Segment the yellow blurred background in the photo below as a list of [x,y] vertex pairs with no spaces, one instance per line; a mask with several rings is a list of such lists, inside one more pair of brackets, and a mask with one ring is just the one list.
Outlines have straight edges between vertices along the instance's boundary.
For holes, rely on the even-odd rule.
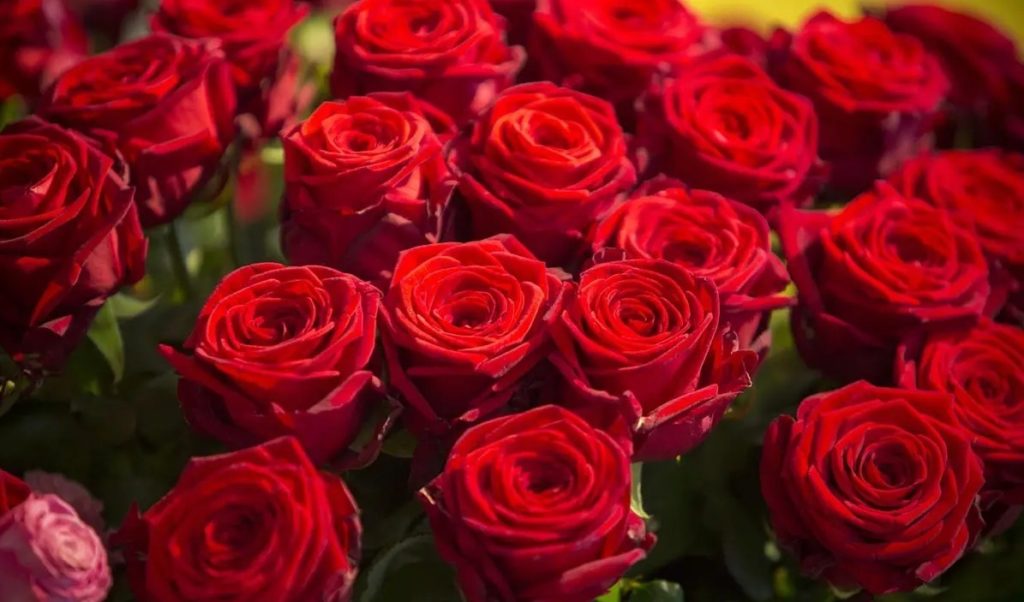
[[[713,24],[741,24],[767,31],[775,26],[796,27],[808,16],[820,8],[827,8],[836,15],[850,17],[860,15],[860,6],[878,7],[911,3],[907,2],[887,2],[883,0],[833,0],[826,2],[807,0],[689,0],[685,3]],[[988,20],[1017,40],[1018,48],[1024,48],[1024,0],[918,0],[912,3],[938,4]]]

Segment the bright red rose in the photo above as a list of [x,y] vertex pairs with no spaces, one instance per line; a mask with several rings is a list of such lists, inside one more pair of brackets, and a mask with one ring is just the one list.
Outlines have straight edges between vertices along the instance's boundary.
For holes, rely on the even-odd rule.
[[635,171],[627,155],[627,143],[610,104],[597,98],[547,82],[518,85],[501,94],[492,108],[475,124],[469,137],[457,139],[448,161],[459,180],[459,192],[470,216],[470,238],[479,238],[501,233],[512,233],[540,258],[553,265],[568,266],[578,261],[585,252],[587,234],[595,219],[631,190],[636,181]]
[[282,247],[293,263],[329,265],[355,274],[386,289],[401,250],[437,241],[441,228],[440,217],[454,186],[442,156],[442,140],[449,138],[454,126],[435,113],[435,122],[443,130],[435,133],[429,120],[430,107],[405,93],[379,93],[324,103],[305,121],[283,136],[285,159],[285,192],[282,210]]
[[522,414],[494,419],[468,430],[453,447],[443,473],[420,492],[441,556],[456,567],[462,592],[469,602],[502,601],[587,602],[604,593],[634,564],[642,559],[655,541],[646,531],[643,519],[631,511],[629,454],[607,434],[593,428],[568,410],[546,405]]
[[86,35],[80,24],[70,15],[64,0],[8,0],[0,3],[0,64],[5,65],[0,75],[0,102],[19,94],[31,101],[36,100],[47,84],[66,68],[87,54],[88,47]]
[[27,499],[32,492],[30,488],[20,479],[4,470],[0,469],[0,517]]
[[218,170],[222,155],[234,137],[235,96],[228,67],[221,53],[208,42],[189,41],[164,34],[154,34],[84,60],[62,74],[48,92],[41,108],[41,115],[58,123],[84,132],[102,141],[107,149],[121,154],[129,167],[131,181],[137,188],[136,200],[144,226],[151,226],[170,221],[183,212],[194,195]]
[[[183,409],[191,425],[231,446],[242,447],[284,435],[295,435],[316,462],[335,460],[347,465],[372,459],[377,448],[369,443],[363,457],[355,458],[348,450],[373,410],[384,401],[380,383],[366,367],[373,355],[380,293],[370,285],[347,274],[323,266],[287,267],[269,262],[244,266],[226,276],[208,298],[181,353],[163,345],[161,351],[182,377],[178,390]],[[378,425],[377,444],[382,440],[385,423]]]
[[407,417],[414,431],[444,434],[476,422],[504,408],[526,374],[549,352],[549,331],[560,310],[566,285],[513,237],[496,237],[477,242],[432,244],[411,249],[402,253],[384,301],[383,338],[391,386],[402,395],[409,413]]
[[971,449],[969,433],[959,425],[949,396],[931,392],[876,387],[859,381],[841,389],[812,396],[802,401],[795,420],[787,415],[775,420],[766,433],[761,464],[761,486],[769,511],[772,527],[780,543],[797,555],[804,570],[815,577],[821,576],[840,588],[860,587],[875,595],[899,591],[909,591],[935,579],[957,561],[974,540],[981,525],[977,502],[983,478],[981,462]]
[[928,136],[941,104],[950,86],[937,60],[912,36],[892,32],[881,20],[869,16],[853,22],[841,21],[827,13],[818,13],[793,35],[779,31],[773,39],[769,62],[773,74],[781,84],[809,98],[813,103],[821,125],[820,149],[822,157],[832,165],[832,185],[860,193],[880,175],[885,175],[906,158],[915,154],[929,143]]
[[718,290],[722,311],[721,320],[737,335],[740,348],[766,351],[769,341],[765,334],[770,311],[789,306],[790,300],[781,294],[790,281],[783,262],[772,253],[769,227],[764,217],[752,208],[712,192],[701,190],[688,190],[678,181],[660,178],[646,184],[628,201],[619,206],[597,226],[593,239],[593,250],[597,252],[604,247],[621,248],[629,258],[665,259],[677,264],[697,276],[711,280]]
[[696,63],[678,74],[678,78],[654,82],[645,101],[646,108],[639,117],[638,144],[645,155],[642,160],[648,173],[664,173],[679,178],[691,186],[715,191],[752,206],[765,213],[773,212],[782,204],[807,205],[825,182],[825,169],[818,155],[818,121],[809,100],[778,87],[754,62],[735,55],[726,55]]
[[984,312],[989,296],[988,268],[981,248],[972,234],[959,226],[948,213],[915,198],[905,197],[882,182],[876,190],[863,194],[839,212],[783,210],[780,222],[780,233],[791,276],[797,288],[799,302],[791,314],[795,342],[807,364],[839,379],[867,378],[882,383],[889,381],[896,346],[901,339],[916,331],[927,331],[958,322],[972,323]]
[[222,455],[191,459],[173,490],[143,514],[131,513],[113,541],[124,548],[133,591],[138,599],[153,602],[253,601],[306,602],[316,600],[347,602],[359,566],[361,528],[357,507],[341,478],[317,471],[295,439],[282,437],[260,446]]
[[495,95],[513,83],[525,57],[523,49],[504,45],[504,21],[494,14],[486,0],[430,0],[415,2],[404,0],[359,0],[351,5],[337,18],[335,34],[337,50],[331,80],[331,90],[337,98],[383,91],[408,91],[442,109],[460,124],[470,121],[491,104]]
[[122,285],[135,283],[144,275],[147,246],[133,200],[133,190],[115,170],[112,160],[95,149],[84,137],[34,117],[7,127],[0,136],[0,282],[6,283],[0,299],[0,346],[26,369],[57,369],[86,332],[97,311]]

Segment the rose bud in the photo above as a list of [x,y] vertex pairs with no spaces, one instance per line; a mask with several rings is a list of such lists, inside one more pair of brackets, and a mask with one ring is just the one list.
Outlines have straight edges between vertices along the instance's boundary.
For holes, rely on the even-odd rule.
[[413,248],[402,253],[384,301],[383,338],[391,386],[403,397],[408,413],[406,417],[413,432],[443,435],[456,432],[504,408],[526,374],[549,352],[549,331],[560,310],[566,284],[514,238],[505,236],[469,243],[442,243]]
[[5,291],[0,297],[0,346],[26,370],[57,370],[83,336],[99,308],[123,285],[136,283],[144,275],[147,246],[133,200],[133,190],[114,169],[114,163],[78,134],[33,117],[7,127],[0,135],[0,236],[0,279]]
[[986,511],[986,521],[991,529],[1000,527],[1001,518],[1014,519],[1024,503],[1024,406],[1020,403],[1024,396],[1024,329],[998,324],[986,319],[974,327],[940,331],[925,337],[913,337],[899,349],[895,379],[904,387],[952,394],[955,412],[971,437],[974,449],[984,463],[985,483],[982,493],[982,505]]
[[384,402],[380,383],[367,367],[373,353],[380,294],[373,286],[347,274],[322,266],[288,267],[272,263],[260,263],[241,267],[224,278],[207,300],[181,353],[165,345],[160,350],[182,377],[177,392],[187,419],[195,428],[233,447],[243,447],[284,435],[295,435],[315,462],[335,461],[343,466],[370,461],[379,447],[387,421],[377,425],[377,436],[359,458],[348,450],[375,408]]
[[480,238],[499,233],[512,233],[538,257],[552,265],[569,266],[577,262],[586,251],[586,236],[595,219],[631,190],[636,181],[635,171],[627,155],[627,144],[612,107],[604,100],[545,82],[519,85],[504,92],[489,111],[475,123],[470,135],[456,140],[448,161],[459,180],[459,193],[469,212],[471,238]]
[[869,187],[874,179],[887,174],[891,169],[929,144],[928,134],[950,85],[937,60],[913,37],[892,32],[882,21],[869,16],[853,22],[843,22],[823,11],[813,17],[794,35],[779,31],[771,42],[769,63],[772,73],[782,85],[809,98],[813,103],[821,125],[820,148],[822,157],[832,165],[830,184],[840,189],[859,192]]
[[709,279],[718,290],[721,304],[721,320],[737,337],[739,347],[766,352],[769,342],[767,329],[770,312],[790,305],[790,300],[781,294],[790,282],[783,262],[772,253],[769,227],[764,217],[750,207],[709,191],[686,189],[680,182],[660,177],[642,186],[629,201],[619,206],[597,226],[593,239],[593,251],[608,247],[622,249],[630,258],[661,259],[675,263],[696,276]]
[[282,247],[292,263],[328,265],[354,274],[386,289],[401,250],[438,241],[441,213],[454,187],[442,155],[442,139],[449,138],[455,126],[407,93],[375,93],[365,97],[350,97],[347,101],[325,103],[283,137],[285,160],[285,191],[282,212]]
[[227,64],[210,42],[189,41],[162,34],[154,34],[84,60],[59,76],[44,98],[41,114],[51,120],[84,132],[101,141],[111,154],[120,153],[128,165],[143,225],[148,227],[171,221],[184,211],[196,192],[218,171],[222,155],[234,137],[235,96]]
[[637,145],[644,151],[647,173],[664,173],[679,178],[691,186],[715,191],[752,206],[763,213],[773,214],[781,204],[807,205],[824,182],[825,170],[818,156],[818,122],[811,104],[804,98],[780,88],[753,62],[735,55],[726,55],[701,61],[684,70],[677,78],[654,82],[644,103],[646,107],[640,117]]
[[795,344],[808,365],[842,381],[866,378],[883,383],[890,380],[895,350],[900,340],[915,331],[928,331],[959,322],[972,323],[983,313],[990,294],[987,265],[979,243],[946,212],[915,198],[905,197],[882,182],[876,190],[864,193],[839,212],[783,210],[780,222],[780,236],[792,278],[798,290],[798,303],[791,316]]
[[234,0],[161,0],[158,11],[151,20],[152,31],[165,32],[192,39],[212,38],[219,41],[224,54],[231,67],[231,75],[236,87],[239,113],[250,113],[256,117],[265,136],[274,136],[296,111],[298,60],[286,44],[290,29],[309,12],[306,6],[293,0],[248,0],[241,2]]
[[69,12],[63,0],[8,0],[0,4],[0,64],[5,65],[0,75],[0,103],[12,96],[21,95],[31,102],[35,101],[49,82],[63,70],[87,54],[88,41],[82,26]]
[[113,540],[125,549],[130,582],[137,598],[154,602],[195,601],[251,601],[306,602],[316,600],[348,602],[359,565],[361,527],[355,502],[340,477],[317,470],[294,438],[285,437],[254,447],[222,455],[191,459],[172,491],[143,514],[133,511]]
[[0,518],[0,580],[5,600],[52,602],[71,600],[78,602],[103,602],[112,585],[112,578],[106,550],[97,533],[80,519],[73,508],[53,494],[39,495],[33,494]]
[[15,476],[0,468],[0,518],[2,518],[12,509],[26,500],[32,492],[28,485]]
[[536,600],[567,602],[587,602],[604,593],[633,565],[645,557],[655,538],[646,532],[643,519],[631,510],[629,453],[612,438],[564,408],[547,405],[518,415],[496,418],[470,429],[457,441],[448,458],[444,472],[420,492],[441,556],[455,566],[462,592],[468,602]]
[[976,501],[983,481],[981,462],[971,449],[969,434],[959,425],[948,394],[876,387],[860,381],[838,390],[811,396],[801,403],[795,419],[784,415],[773,422],[766,433],[760,470],[762,492],[768,507],[771,525],[779,542],[797,556],[804,571],[814,577],[820,576],[841,589],[862,588],[875,595],[914,589],[937,578],[955,562],[973,542],[981,525]]
[[525,58],[522,48],[505,46],[503,20],[494,14],[487,0],[427,0],[411,3],[400,0],[359,0],[347,8],[335,22],[336,53],[330,91],[338,98],[383,91],[408,91],[443,110],[460,124],[468,122],[491,104],[495,95],[512,84]]
[[737,350],[735,335],[720,327],[719,293],[710,279],[696,276],[675,263],[658,259],[630,259],[598,263],[581,274],[578,289],[570,298],[553,331],[556,353],[550,358],[564,378],[563,388],[556,394],[561,403],[579,411],[594,424],[613,430],[617,419],[622,416],[633,433],[635,460],[669,459],[685,453],[703,441],[737,395],[750,385],[750,375],[757,358],[750,350]]

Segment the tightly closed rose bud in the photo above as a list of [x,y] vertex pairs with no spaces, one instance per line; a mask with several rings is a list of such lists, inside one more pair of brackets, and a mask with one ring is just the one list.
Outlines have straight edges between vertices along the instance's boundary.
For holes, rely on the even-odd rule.
[[983,313],[990,294],[986,261],[975,236],[960,227],[949,214],[918,199],[903,196],[884,183],[874,191],[863,194],[837,213],[821,212],[782,211],[780,233],[791,276],[797,288],[799,303],[792,313],[793,336],[803,358],[811,366],[839,379],[865,378],[884,383],[890,379],[896,346],[902,338],[918,331],[930,331],[956,322],[972,323]]
[[0,63],[4,66],[0,74],[0,102],[19,94],[32,102],[37,99],[47,84],[63,70],[87,54],[88,42],[84,30],[69,12],[63,0],[11,0],[0,3]]
[[113,162],[77,134],[33,117],[7,127],[0,135],[0,239],[0,280],[5,291],[0,297],[0,346],[25,368],[57,369],[83,336],[97,311],[123,285],[137,282],[144,274],[147,247],[133,200],[133,191],[114,169]]
[[795,420],[787,415],[776,419],[766,433],[761,464],[761,488],[769,510],[772,527],[780,543],[797,555],[804,570],[844,589],[862,587],[873,595],[912,590],[937,578],[959,558],[973,542],[981,523],[976,501],[983,482],[981,462],[971,450],[969,434],[959,425],[948,394],[875,387],[859,381],[841,389],[812,396],[802,401]]
[[712,280],[698,276],[669,261],[656,259],[633,259],[599,263],[581,273],[578,287],[553,330],[557,351],[551,359],[564,378],[564,388],[556,397],[601,427],[612,428],[617,417],[622,415],[633,432],[636,460],[670,459],[689,451],[706,437],[739,392],[748,387],[756,357],[753,352],[736,349],[735,335],[720,329],[719,294]]
[[[380,382],[366,368],[373,354],[380,294],[373,286],[347,274],[323,266],[287,267],[272,262],[245,266],[226,276],[207,300],[181,353],[163,345],[160,350],[180,374],[179,397],[188,421],[199,430],[235,447],[242,447],[287,434],[295,435],[316,462],[334,460],[345,464],[372,459],[376,446],[369,443],[363,458],[353,458],[347,450],[383,399]],[[381,440],[386,421],[378,425],[376,444]]]
[[739,56],[726,55],[697,63],[681,72],[677,79],[668,79],[652,85],[640,123],[637,144],[643,149],[648,173],[666,173],[696,187],[715,191],[745,203],[767,214],[773,214],[781,204],[807,205],[824,182],[825,170],[818,156],[818,121],[811,104],[804,98],[780,88],[755,64]]
[[927,136],[950,85],[938,62],[915,38],[893,32],[880,20],[868,16],[854,22],[843,22],[827,13],[818,13],[793,35],[779,31],[773,39],[769,62],[773,74],[782,85],[809,98],[813,103],[821,125],[820,149],[822,157],[831,164],[831,183],[840,188],[860,192],[929,142]]
[[0,580],[6,600],[49,602],[69,601],[82,602],[102,602],[113,584],[106,551],[97,533],[80,519],[72,507],[54,495],[33,495],[0,518]]
[[538,600],[566,602],[588,602],[608,590],[630,567],[642,559],[655,540],[646,532],[644,522],[631,508],[629,454],[604,432],[594,429],[568,410],[552,406],[543,406],[519,415],[493,419],[466,432],[454,446],[443,473],[420,492],[441,556],[456,567],[462,591],[468,602]]
[[458,123],[468,122],[491,104],[495,95],[513,83],[525,57],[523,49],[504,45],[504,21],[494,14],[486,0],[428,0],[412,3],[401,0],[359,0],[347,8],[335,21],[336,54],[331,80],[331,91],[338,98],[383,91],[408,91],[445,111]]
[[454,126],[429,106],[406,93],[377,93],[364,97],[351,97],[345,101],[324,103],[305,121],[284,135],[285,169],[285,192],[282,213],[282,247],[292,263],[330,265],[369,280],[382,289],[386,288],[401,250],[438,241],[440,217],[454,186],[442,156],[442,139],[448,139]]
[[228,68],[221,53],[206,41],[194,42],[163,34],[154,34],[84,60],[62,74],[47,93],[40,111],[46,118],[84,132],[100,140],[110,152],[119,152],[128,165],[143,225],[151,226],[170,221],[184,211],[193,195],[218,169],[222,155],[234,136],[235,96]]
[[470,136],[456,140],[449,162],[459,181],[459,193],[469,211],[471,236],[477,238],[502,233],[512,233],[538,257],[552,265],[568,266],[579,260],[585,251],[585,238],[595,219],[632,188],[636,181],[635,171],[627,156],[627,143],[611,106],[598,98],[546,82],[515,86],[502,94],[491,109],[474,125]]
[[686,189],[680,182],[661,177],[646,184],[600,223],[595,232],[593,246],[595,253],[604,247],[619,248],[632,258],[663,259],[677,264],[697,276],[711,280],[718,290],[721,304],[722,320],[736,334],[740,348],[767,351],[768,337],[764,336],[770,312],[788,306],[790,300],[781,294],[790,281],[782,260],[772,253],[769,227],[763,216],[750,207],[708,191]]
[[133,591],[137,598],[154,602],[203,601],[239,602],[260,600],[286,602],[330,601],[347,602],[359,567],[361,527],[356,504],[341,478],[317,470],[294,438],[281,438],[256,447],[222,455],[191,459],[172,491],[143,514],[133,512],[113,540],[124,547]]
[[383,338],[391,386],[400,393],[407,407],[410,424],[414,431],[445,434],[454,427],[457,431],[504,408],[522,379],[549,352],[549,328],[560,310],[566,285],[512,237],[496,237],[477,242],[434,244],[411,249],[401,254],[390,288],[384,299]]

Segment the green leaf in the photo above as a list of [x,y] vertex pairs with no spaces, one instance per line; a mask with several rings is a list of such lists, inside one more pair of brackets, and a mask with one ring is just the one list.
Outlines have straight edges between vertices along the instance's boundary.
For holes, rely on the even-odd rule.
[[644,509],[642,495],[642,476],[643,464],[639,462],[631,464],[631,507],[634,513],[646,521],[651,518]]
[[112,304],[106,303],[99,311],[88,333],[88,337],[103,356],[112,371],[115,383],[120,382],[124,375],[125,363],[124,345],[114,308]]
[[622,593],[624,586],[623,580],[618,580],[607,593],[595,599],[595,602],[620,602],[622,599]]
[[119,319],[130,319],[138,316],[146,312],[155,306],[162,299],[159,295],[150,299],[141,299],[123,292],[120,292],[109,299],[107,303],[111,308],[115,316]]
[[437,556],[432,534],[422,534],[407,539],[381,553],[367,571],[361,594],[355,598],[363,602],[385,602],[393,600],[415,600],[419,602],[447,602],[461,598],[455,585],[453,570]]
[[765,552],[766,548],[767,534],[748,509],[726,495],[722,495],[716,502],[723,528],[722,539],[722,551],[727,569],[749,598],[759,601],[772,599],[773,594],[773,578],[771,562]]
[[684,596],[682,588],[679,584],[663,580],[658,580],[636,585],[630,588],[630,593],[628,597],[628,602],[684,602]]
[[417,442],[411,433],[405,429],[401,429],[393,432],[384,442],[382,449],[384,453],[397,458],[412,458]]

